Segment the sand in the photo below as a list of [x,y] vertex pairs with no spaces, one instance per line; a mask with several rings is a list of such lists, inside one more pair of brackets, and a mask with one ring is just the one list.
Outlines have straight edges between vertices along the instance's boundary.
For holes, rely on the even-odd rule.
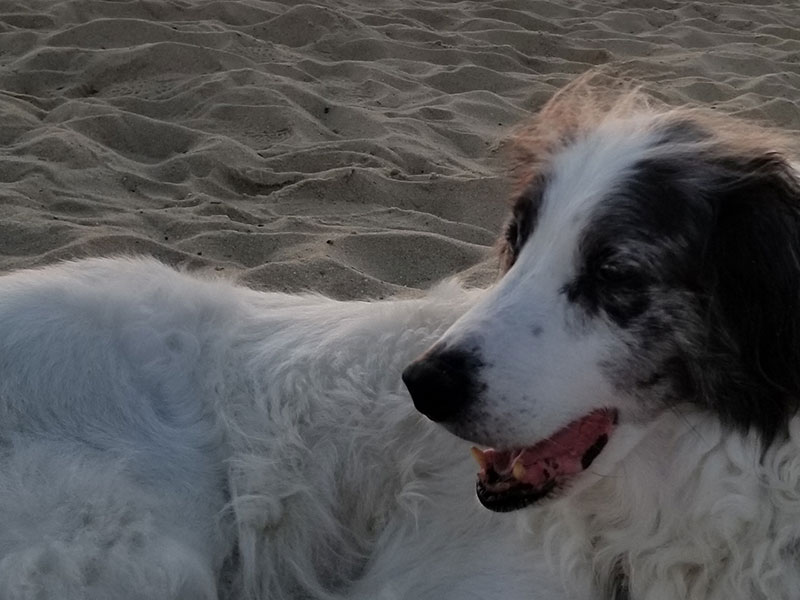
[[789,130],[800,129],[800,10],[796,2],[735,2],[652,0],[595,1],[497,0],[453,2],[426,0],[328,0],[311,4],[271,1],[202,1],[0,0],[0,272],[77,257],[129,253],[154,255],[171,264],[223,273],[260,289],[324,292],[340,299],[412,294],[457,271],[476,284],[490,283],[496,275],[491,247],[502,222],[507,192],[503,163],[503,142],[517,123],[574,75],[607,63],[633,72],[656,94],[669,102],[705,104],[752,116]]

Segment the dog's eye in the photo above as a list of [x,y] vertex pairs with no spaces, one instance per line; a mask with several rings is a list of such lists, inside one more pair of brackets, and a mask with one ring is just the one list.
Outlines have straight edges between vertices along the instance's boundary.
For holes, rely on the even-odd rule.
[[506,240],[512,247],[516,246],[518,235],[518,226],[516,221],[511,221],[508,225],[506,229],[505,236]]
[[642,273],[635,267],[630,265],[612,261],[608,261],[600,264],[596,271],[596,277],[599,282],[608,286],[621,287],[632,287],[642,282]]
[[515,263],[519,252],[519,226],[516,220],[512,220],[507,225],[504,232],[503,237],[504,242],[501,253],[503,270],[506,271]]

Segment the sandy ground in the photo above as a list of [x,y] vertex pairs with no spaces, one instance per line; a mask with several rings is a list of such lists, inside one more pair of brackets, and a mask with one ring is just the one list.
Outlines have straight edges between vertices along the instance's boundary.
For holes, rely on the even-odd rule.
[[674,103],[701,103],[741,112],[791,130],[800,129],[800,9],[797,2],[738,2],[651,0],[598,1],[488,0],[453,2],[429,0],[327,0],[310,4],[289,1],[87,0],[0,0],[0,271],[82,256],[119,253],[150,253],[172,264],[220,271],[260,289],[321,291],[341,298],[386,296],[426,287],[452,273],[466,271],[471,282],[488,283],[495,275],[490,249],[503,218],[506,185],[503,177],[502,142],[516,124],[576,74],[606,63],[633,70],[658,95]]

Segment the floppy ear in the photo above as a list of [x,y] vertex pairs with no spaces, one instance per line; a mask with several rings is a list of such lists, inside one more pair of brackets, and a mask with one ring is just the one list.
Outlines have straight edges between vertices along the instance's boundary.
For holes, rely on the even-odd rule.
[[715,183],[708,191],[714,217],[707,248],[704,277],[709,286],[708,311],[711,339],[720,341],[726,347],[711,349],[726,354],[730,358],[729,368],[711,388],[716,388],[710,400],[720,415],[730,423],[759,431],[768,444],[780,432],[800,403],[800,187],[795,171],[780,155],[768,153],[751,159],[719,159],[713,166]]

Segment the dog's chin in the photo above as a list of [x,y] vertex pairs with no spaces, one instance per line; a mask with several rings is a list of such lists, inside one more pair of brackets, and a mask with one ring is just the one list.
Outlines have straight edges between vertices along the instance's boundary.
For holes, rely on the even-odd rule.
[[589,467],[605,447],[617,423],[617,411],[612,409],[600,409],[572,422],[548,438],[526,447],[503,450],[491,448],[483,450],[473,447],[472,452],[479,466],[478,480],[476,485],[478,499],[486,508],[498,512],[510,512],[532,505],[546,498],[556,497]]

